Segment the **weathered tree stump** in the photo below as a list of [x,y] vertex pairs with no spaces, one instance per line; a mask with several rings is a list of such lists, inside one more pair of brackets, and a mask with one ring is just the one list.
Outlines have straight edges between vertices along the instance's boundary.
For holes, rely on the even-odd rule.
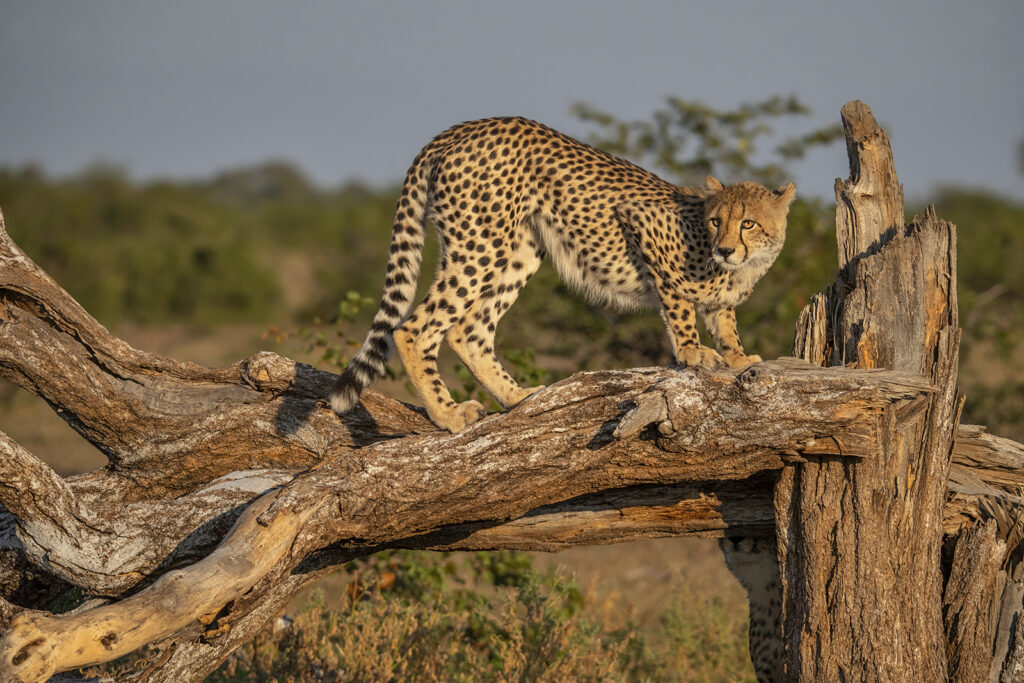
[[786,644],[786,672],[805,680],[838,680],[870,671],[881,680],[945,680],[943,629],[940,554],[943,533],[942,512],[960,403],[955,386],[960,332],[956,315],[956,228],[929,213],[905,227],[902,197],[887,137],[865,105],[855,101],[842,108],[852,177],[836,184],[839,273],[836,284],[802,318],[797,338],[824,339],[815,356],[807,354],[804,359],[820,365],[898,369],[925,377],[936,390],[926,405],[895,407],[883,430],[884,456],[861,462],[821,459],[787,467],[777,486],[775,500],[783,587],[783,639]]
[[[1024,591],[1020,563],[1024,446],[958,425],[955,229],[929,213],[907,228],[887,141],[865,106],[854,102],[843,109],[853,176],[839,185],[840,275],[801,315],[794,359],[779,359],[736,370],[660,368],[581,373],[455,435],[438,432],[416,408],[367,392],[359,410],[339,421],[322,400],[334,377],[273,354],[261,353],[219,370],[139,352],[108,333],[11,241],[0,222],[0,374],[46,400],[74,429],[108,456],[108,467],[66,480],[3,434],[0,441],[0,680],[32,681],[151,645],[133,681],[198,681],[256,633],[294,594],[340,563],[386,548],[555,550],[573,545],[684,535],[754,539],[756,560],[744,570],[782,583],[773,594],[755,595],[751,609],[782,614],[781,628],[755,636],[783,653],[771,675],[792,680],[928,680],[1012,677],[1024,661],[1024,636],[1017,627]],[[72,585],[96,597],[69,614],[53,615],[38,608]]]

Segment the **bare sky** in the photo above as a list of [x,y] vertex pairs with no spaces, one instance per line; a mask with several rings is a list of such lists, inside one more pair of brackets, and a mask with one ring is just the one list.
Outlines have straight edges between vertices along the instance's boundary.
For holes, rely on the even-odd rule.
[[[290,160],[324,185],[359,178],[375,183],[398,181],[418,149],[440,130],[462,120],[497,114],[523,114],[580,137],[591,129],[568,114],[570,105],[581,100],[622,117],[644,118],[672,94],[724,108],[778,94],[796,94],[815,111],[800,129],[837,120],[841,104],[854,98],[866,101],[889,132],[908,197],[924,199],[943,182],[987,187],[1024,199],[1024,177],[1017,171],[1015,149],[1024,135],[1024,63],[1019,36],[1024,24],[1024,1],[982,0],[973,3],[925,0],[662,2],[586,0],[303,2],[262,0],[0,1],[0,165],[14,166],[33,161],[54,174],[72,173],[97,160],[122,164],[137,178],[206,176],[225,168],[275,158]],[[845,151],[837,145],[798,164],[795,178],[802,193],[831,197],[834,177],[847,175]]]

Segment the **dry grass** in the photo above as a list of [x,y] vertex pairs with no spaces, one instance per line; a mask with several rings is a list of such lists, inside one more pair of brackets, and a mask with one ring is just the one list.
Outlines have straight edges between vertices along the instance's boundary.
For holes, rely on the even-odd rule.
[[755,680],[746,653],[746,612],[742,604],[695,587],[710,584],[703,574],[691,585],[683,572],[665,578],[672,588],[647,586],[642,622],[636,620],[636,606],[620,593],[600,594],[594,586],[584,594],[560,571],[537,572],[529,568],[529,558],[519,553],[468,553],[445,555],[422,553],[393,553],[375,557],[327,580],[273,630],[269,628],[222,666],[210,681],[364,681],[732,681]]

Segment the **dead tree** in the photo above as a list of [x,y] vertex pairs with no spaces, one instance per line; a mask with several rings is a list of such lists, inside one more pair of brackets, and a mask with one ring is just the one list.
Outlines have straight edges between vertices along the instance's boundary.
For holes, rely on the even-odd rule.
[[[0,680],[40,681],[61,670],[107,661],[150,644],[133,681],[199,681],[278,613],[292,596],[340,563],[387,548],[544,550],[663,536],[753,537],[775,551],[765,564],[781,579],[781,629],[773,635],[784,651],[778,677],[795,680],[1012,680],[1024,666],[1024,635],[1017,626],[1024,598],[1020,551],[1024,446],[958,423],[955,228],[929,212],[907,227],[888,141],[864,104],[844,106],[852,179],[837,184],[840,267],[835,286],[815,297],[799,319],[794,356],[735,370],[660,368],[580,373],[455,435],[438,432],[417,409],[369,392],[358,410],[339,421],[322,400],[334,377],[271,353],[260,353],[221,370],[175,361],[133,349],[103,328],[9,239],[0,221],[0,374],[47,401],[61,417],[109,458],[105,469],[65,479],[3,434],[0,440]],[[38,608],[73,586],[94,597],[68,614],[55,615]]]

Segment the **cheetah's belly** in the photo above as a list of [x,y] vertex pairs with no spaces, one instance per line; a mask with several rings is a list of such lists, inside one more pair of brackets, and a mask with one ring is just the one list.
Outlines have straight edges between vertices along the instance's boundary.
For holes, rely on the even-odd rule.
[[532,224],[538,238],[545,247],[556,269],[565,282],[580,291],[590,302],[620,310],[633,310],[657,305],[657,300],[653,288],[648,285],[638,258],[631,255],[620,229],[613,224],[596,226],[591,229],[576,225],[566,225],[561,219],[546,213],[537,212],[533,217]]

